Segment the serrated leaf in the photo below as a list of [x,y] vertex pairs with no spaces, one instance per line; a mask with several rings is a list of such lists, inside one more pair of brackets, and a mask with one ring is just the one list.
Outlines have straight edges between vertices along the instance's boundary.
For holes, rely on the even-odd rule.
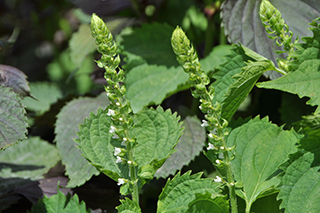
[[290,153],[293,153],[297,150],[294,143],[297,143],[300,137],[294,130],[289,131],[285,131],[281,128],[269,122],[267,117],[261,120],[257,117],[241,126],[232,130],[228,138],[228,146],[231,147],[235,145],[234,154],[234,159],[232,162],[232,169],[236,182],[243,182],[243,189],[238,191],[239,195],[246,201],[247,209],[250,209],[253,202],[267,191],[278,185],[279,181],[274,177],[279,166],[287,160]]
[[4,178],[17,177],[35,180],[43,178],[43,174],[47,173],[51,167],[53,167],[60,159],[59,153],[56,147],[43,140],[38,137],[33,137],[26,140],[11,147],[4,152],[1,153],[0,158],[0,176]]
[[128,198],[127,198],[120,200],[121,204],[121,205],[115,208],[117,209],[119,213],[141,213],[141,210],[139,204],[133,201]]
[[[277,45],[267,37],[266,33],[259,16],[260,1],[252,0],[229,0],[224,3],[222,12],[223,22],[226,33],[229,37],[230,41],[234,43],[240,42],[251,49],[271,60],[275,63],[277,58],[279,57],[273,50],[280,49]],[[305,36],[311,36],[307,29],[308,24],[314,19],[320,16],[320,4],[318,0],[312,0],[308,1],[296,0],[289,1],[283,0],[271,0],[270,2],[280,11],[287,24],[289,25],[289,29],[294,32],[294,34],[300,37]],[[272,79],[280,77],[280,74],[273,72],[268,74]],[[285,58],[282,54],[280,57]],[[292,14],[296,14],[293,17]]]
[[[115,145],[111,143],[114,133],[110,133],[110,127],[112,124],[111,116],[107,115],[107,111],[100,108],[96,115],[90,112],[90,117],[84,120],[84,123],[79,126],[79,131],[77,134],[79,138],[75,141],[80,145],[78,147],[81,151],[83,156],[93,165],[99,170],[114,180],[118,182],[118,178],[124,178],[129,179],[129,167],[127,163],[126,164],[118,163],[116,162],[117,158],[114,154],[115,150]],[[117,144],[117,147],[120,147],[120,144]]]
[[221,104],[224,99],[224,97],[228,90],[229,86],[233,84],[236,80],[232,77],[236,74],[241,72],[243,67],[247,65],[246,64],[245,62],[250,61],[248,60],[254,61],[254,59],[245,54],[245,52],[242,46],[237,45],[233,45],[232,48],[229,53],[224,57],[225,62],[217,67],[212,77],[216,79],[217,80],[212,83],[212,85],[215,89],[215,94],[212,102],[215,103],[217,102]]
[[181,123],[179,123],[180,117],[177,117],[176,113],[172,114],[170,110],[163,111],[163,110],[160,106],[156,109],[151,108],[149,109],[145,109],[136,114],[134,118],[135,127],[131,130],[131,134],[135,137],[138,145],[134,149],[134,156],[135,160],[140,168],[146,165],[152,164],[154,169],[153,173],[159,168],[163,165],[164,161],[173,153],[173,149],[178,142],[183,130],[181,127]]
[[204,58],[200,60],[202,70],[203,69],[207,74],[209,70],[210,71],[213,71],[217,66],[226,62],[227,60],[225,56],[226,56],[229,54],[230,54],[232,47],[231,45],[218,45],[213,48],[209,55]]
[[73,187],[82,185],[86,181],[90,179],[92,175],[98,175],[99,173],[81,154],[80,150],[76,147],[76,143],[72,140],[77,137],[76,133],[79,129],[78,127],[80,123],[82,123],[85,117],[89,116],[89,113],[96,111],[100,107],[105,108],[108,106],[109,102],[105,93],[102,94],[95,98],[81,98],[70,101],[67,105],[63,107],[59,114],[57,116],[56,128],[55,129],[56,136],[55,140],[59,151],[61,156],[62,162],[65,166],[66,170],[66,175],[68,175],[69,179],[68,187]]
[[17,142],[26,138],[28,124],[27,121],[26,112],[21,102],[21,100],[16,93],[13,92],[11,88],[0,86],[0,144],[0,150],[5,149],[10,146],[11,146]]
[[132,56],[133,57],[139,56],[149,64],[162,65],[169,67],[174,66],[178,66],[178,62],[177,62],[171,46],[171,40],[170,42],[171,35],[174,29],[167,24],[162,24],[156,22],[152,24],[143,24],[141,28],[135,28],[132,33],[133,34],[123,36],[123,40],[122,45],[125,51],[124,54],[129,53],[127,56],[127,60],[130,61]]
[[138,112],[145,106],[152,104],[160,104],[166,97],[170,93],[177,90],[178,85],[186,83],[188,79],[188,74],[183,71],[182,67],[172,67],[168,69],[166,66],[160,66],[144,64],[139,66],[132,69],[128,74],[125,81],[127,89],[126,95],[131,104],[131,106],[134,112]]
[[209,212],[220,213],[229,213],[229,203],[224,196],[214,196],[214,197],[209,193],[207,192],[206,194],[202,194],[196,195],[196,199],[192,201],[189,205],[189,210],[188,208],[187,213],[205,213]]
[[268,60],[264,61],[250,62],[242,70],[242,72],[233,76],[236,81],[229,87],[227,93],[225,94],[225,98],[222,103],[222,117],[226,119],[226,120],[230,120],[231,118],[250,92],[255,84],[263,73],[274,68],[274,66],[272,62]]
[[183,166],[187,165],[202,151],[206,138],[205,129],[199,125],[202,123],[195,117],[186,117],[183,123],[184,130],[183,134],[180,139],[179,143],[175,147],[176,152],[171,155],[162,166],[155,174],[155,177],[159,178],[160,177],[165,178],[173,174],[178,170],[180,170]]
[[74,33],[73,34],[69,42],[70,50],[70,57],[74,64],[81,65],[85,57],[89,54],[96,50],[96,48],[95,39],[92,37],[90,27],[88,24],[81,24],[79,28],[78,32]]
[[196,194],[200,194],[209,193],[213,196],[219,195],[219,190],[218,188],[220,184],[212,181],[212,179],[201,179],[202,173],[198,173],[190,176],[191,172],[190,171],[180,176],[180,172],[171,180],[169,179],[166,184],[159,196],[157,207],[157,213],[166,213],[173,212],[171,213],[183,212],[187,212],[189,203],[196,199]]
[[280,191],[278,199],[282,199],[281,208],[285,208],[287,212],[317,212],[320,207],[319,203],[320,195],[320,179],[319,166],[315,167],[310,166],[313,164],[314,157],[312,153],[306,153],[298,159],[291,164],[287,169],[285,174],[282,178]]
[[[135,67],[130,70],[126,77],[125,83],[127,88],[126,96],[130,100],[131,106],[134,112],[137,112],[143,108],[143,106],[147,106],[151,104],[160,104],[164,99],[173,94],[177,92],[190,87],[190,86],[186,84],[188,80],[188,74],[184,72],[181,66],[168,68],[165,66],[149,65],[144,63],[144,64]],[[232,47],[229,45],[221,45],[214,48],[212,52],[204,59],[199,62],[204,66],[202,68],[208,71],[214,70],[216,66],[225,61],[224,56],[229,50]],[[131,62],[130,66],[134,66],[134,60],[138,60],[137,58],[131,57]]]
[[86,206],[84,202],[83,201],[79,202],[79,199],[76,193],[72,198],[70,194],[66,196],[58,189],[56,194],[52,196],[49,198],[45,196],[42,200],[39,201],[37,205],[32,207],[31,212],[32,213],[58,213],[56,212],[63,213],[87,213],[91,212],[90,210],[86,210]]
[[320,113],[320,99],[316,92],[320,90],[320,55],[319,57],[320,49],[320,25],[316,22],[312,23],[313,28],[309,28],[311,29],[314,35],[313,37],[306,37],[301,39],[306,43],[296,45],[297,49],[292,55],[295,59],[289,63],[289,67],[293,71],[282,77],[273,81],[263,82],[256,85],[262,88],[276,89],[284,91],[291,93],[296,94],[301,98],[305,96],[311,99],[306,103],[312,106],[318,105],[315,113]]
[[47,82],[31,82],[30,85],[30,90],[31,94],[38,100],[33,99],[29,97],[24,98],[22,102],[27,108],[29,110],[35,111],[39,114],[43,114],[45,112],[50,109],[50,105],[56,102],[57,102],[58,99],[62,97],[62,93],[60,89],[56,84]]

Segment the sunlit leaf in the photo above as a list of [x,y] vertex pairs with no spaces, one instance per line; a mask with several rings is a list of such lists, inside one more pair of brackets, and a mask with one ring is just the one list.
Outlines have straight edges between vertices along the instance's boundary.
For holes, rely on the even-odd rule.
[[232,168],[235,180],[243,183],[243,188],[238,190],[238,194],[246,201],[247,209],[249,209],[254,201],[260,197],[264,196],[264,193],[271,190],[279,184],[279,180],[275,176],[279,166],[287,160],[288,160],[288,155],[297,151],[295,145],[301,137],[293,130],[289,131],[285,131],[281,128],[269,122],[267,117],[261,120],[257,117],[241,126],[232,130],[228,138],[228,146],[231,147],[235,145],[234,154],[234,159],[232,162]]
[[229,213],[229,203],[224,196],[212,196],[212,194],[208,193],[204,194],[196,194],[196,198],[189,204],[189,208],[187,212],[188,213],[204,213],[208,212],[223,213]]
[[172,180],[170,179],[168,180],[159,197],[158,204],[157,213],[166,213],[187,212],[189,203],[195,200],[198,193],[199,194],[210,193],[213,197],[219,195],[219,190],[218,188],[220,184],[212,181],[212,179],[201,179],[201,173],[193,174],[195,175],[190,175],[192,171],[190,171],[180,176],[180,171]]

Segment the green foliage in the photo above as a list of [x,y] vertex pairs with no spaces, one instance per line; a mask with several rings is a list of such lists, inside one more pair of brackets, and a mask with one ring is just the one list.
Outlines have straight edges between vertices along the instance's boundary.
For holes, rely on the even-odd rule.
[[58,99],[62,98],[62,93],[58,86],[55,84],[47,82],[38,82],[34,83],[30,83],[30,88],[31,94],[37,99],[34,99],[30,97],[26,97],[22,102],[26,107],[29,110],[34,111],[38,114],[42,114],[47,111],[49,110],[51,105],[58,101]]
[[176,171],[181,169],[184,165],[188,165],[200,152],[203,148],[205,139],[206,139],[204,128],[200,126],[200,121],[195,117],[186,117],[183,122],[183,126],[184,130],[183,134],[180,139],[179,143],[175,147],[176,152],[173,153],[157,171],[154,176],[158,178],[160,177],[165,178],[169,176],[169,175],[173,175]]
[[320,99],[314,91],[319,90],[319,85],[318,80],[320,77],[319,71],[320,63],[319,53],[320,45],[320,24],[315,21],[311,23],[311,29],[314,35],[313,37],[306,37],[301,39],[305,42],[301,44],[296,44],[297,50],[290,55],[295,59],[289,62],[288,65],[292,71],[286,75],[276,80],[260,83],[257,86],[263,88],[276,89],[291,93],[296,94],[301,98],[305,96],[310,97],[310,100],[306,103],[312,106],[318,105],[315,114],[320,112],[319,104],[320,106]]
[[13,92],[11,88],[2,86],[0,86],[0,121],[1,119],[0,126],[0,150],[6,149],[8,147],[13,145],[17,142],[26,138],[27,129],[28,125],[27,120],[25,108],[23,106],[20,98],[17,94]]
[[257,117],[241,126],[232,130],[228,138],[228,147],[235,146],[234,153],[233,151],[234,157],[232,164],[233,173],[236,180],[242,184],[242,189],[237,190],[238,195],[246,201],[246,208],[249,209],[254,201],[260,197],[262,197],[274,192],[274,188],[279,184],[279,180],[275,178],[278,172],[278,167],[288,159],[288,155],[297,151],[295,145],[301,137],[292,130],[290,131],[285,131],[275,125],[270,123],[267,117],[261,120]]
[[134,202],[128,198],[124,198],[126,199],[121,200],[121,205],[115,208],[117,209],[119,213],[141,213],[141,210],[139,206],[136,202]]
[[58,187],[57,194],[50,197],[50,198],[45,196],[41,201],[40,199],[37,205],[32,207],[30,213],[55,213],[59,212],[64,213],[87,213],[91,212],[90,210],[86,210],[86,206],[84,202],[83,201],[79,202],[79,199],[77,195],[72,196],[69,194],[66,196],[61,192]]
[[107,98],[105,93],[103,93],[95,98],[88,98],[90,97],[76,99],[72,101],[65,105],[57,116],[56,126],[55,130],[56,136],[55,140],[57,144],[57,147],[61,156],[62,162],[66,168],[66,174],[69,178],[68,186],[71,187],[83,185],[86,181],[90,179],[92,175],[99,175],[98,171],[90,164],[88,164],[87,160],[82,156],[80,150],[76,146],[74,140],[77,136],[76,132],[79,130],[78,125],[87,117],[89,117],[90,112],[96,112],[100,107],[105,108],[109,105],[109,101]]
[[159,197],[157,212],[161,213],[178,212],[186,212],[188,209],[188,205],[193,201],[198,201],[198,194],[205,194],[209,193],[211,196],[207,199],[212,202],[215,197],[220,196],[219,193],[220,190],[218,188],[220,184],[218,183],[212,182],[212,179],[201,179],[201,173],[199,173],[192,175],[190,171],[182,175],[181,176],[179,172],[172,180],[169,179],[162,191]]
[[[60,159],[58,151],[53,145],[49,144],[45,141],[37,137],[32,137],[19,143],[8,149],[0,155],[0,177],[4,178],[8,178],[17,177],[34,180],[41,179],[45,173],[47,173],[50,168],[57,164]],[[32,155],[29,154],[32,153]]]

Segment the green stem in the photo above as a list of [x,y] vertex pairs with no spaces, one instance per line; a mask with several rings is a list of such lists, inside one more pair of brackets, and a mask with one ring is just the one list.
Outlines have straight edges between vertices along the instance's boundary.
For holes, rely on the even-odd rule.
[[288,74],[283,70],[276,67],[275,70],[277,72],[283,75],[284,75]]
[[134,164],[134,160],[133,149],[130,142],[127,142],[128,157],[128,161],[131,161],[130,165],[129,163],[129,167],[130,177],[133,185],[132,192],[132,200],[138,204],[139,204],[139,195],[138,180],[136,170],[136,166]]

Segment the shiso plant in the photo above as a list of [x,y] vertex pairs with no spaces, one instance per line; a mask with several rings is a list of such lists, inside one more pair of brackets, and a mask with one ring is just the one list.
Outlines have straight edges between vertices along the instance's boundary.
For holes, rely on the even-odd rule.
[[[274,51],[286,57],[275,60],[266,58],[240,43],[233,45],[224,62],[216,67],[211,76],[202,68],[197,52],[184,31],[178,25],[172,34],[171,43],[176,59],[188,76],[188,85],[194,98],[199,100],[199,107],[203,116],[201,127],[206,128],[207,138],[204,153],[216,170],[215,177],[202,178],[203,173],[179,172],[168,179],[158,199],[156,212],[247,212],[317,212],[320,207],[320,181],[319,120],[320,50],[320,17],[309,24],[314,36],[298,38],[290,31],[281,14],[269,1],[262,0],[260,6],[260,18],[271,42],[275,40],[276,45],[282,49]],[[177,113],[172,113],[170,109],[165,110],[160,106],[135,110],[128,96],[125,82],[126,74],[120,65],[120,51],[110,31],[103,20],[93,13],[91,20],[91,32],[102,58],[96,61],[97,65],[105,70],[104,77],[107,83],[103,95],[108,97],[107,108],[100,108],[82,121],[75,141],[83,157],[98,170],[95,174],[103,173],[120,185],[120,205],[115,208],[119,212],[142,212],[140,205],[140,194],[144,186],[155,177],[156,173],[173,153],[175,148],[183,134],[183,123]],[[303,116],[302,120],[290,126],[279,126],[269,121],[268,117],[257,117],[234,120],[233,116],[240,106],[247,98],[254,87],[278,90],[309,98],[307,104],[315,107],[312,114]],[[77,196],[64,196],[58,189],[58,194],[50,198],[44,197],[37,205],[32,207],[31,212],[87,212],[85,205]],[[273,80],[257,82],[267,72],[277,72],[282,76]],[[63,114],[58,115],[57,132],[61,132],[59,122]],[[80,181],[84,182],[88,177],[84,175]]]

